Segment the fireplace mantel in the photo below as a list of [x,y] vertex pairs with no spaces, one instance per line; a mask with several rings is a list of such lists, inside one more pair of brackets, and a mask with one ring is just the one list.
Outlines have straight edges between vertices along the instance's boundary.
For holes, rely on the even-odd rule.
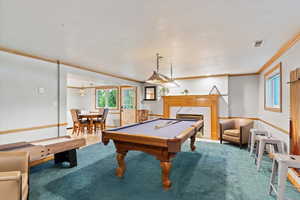
[[218,133],[218,107],[219,95],[179,95],[175,96],[163,96],[163,114],[165,118],[169,118],[170,116],[170,108],[173,107],[182,107],[186,106],[191,107],[195,106],[196,107],[209,107],[211,112],[211,139],[216,140],[220,139],[219,138]]

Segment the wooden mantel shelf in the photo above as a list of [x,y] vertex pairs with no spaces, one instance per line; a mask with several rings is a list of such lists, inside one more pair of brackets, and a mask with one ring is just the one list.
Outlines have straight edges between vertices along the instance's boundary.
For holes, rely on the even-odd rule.
[[199,107],[209,107],[211,112],[211,139],[216,140],[220,139],[219,138],[218,129],[218,120],[219,122],[218,115],[218,106],[219,96],[221,95],[176,95],[172,96],[163,96],[163,110],[165,119],[170,117],[170,108],[173,107],[178,107],[178,106],[182,107],[186,106],[187,107],[194,107],[192,106]]
[[164,98],[165,97],[215,97],[224,96],[222,95],[217,94],[205,95],[189,95],[180,94],[176,95],[172,95],[160,96]]

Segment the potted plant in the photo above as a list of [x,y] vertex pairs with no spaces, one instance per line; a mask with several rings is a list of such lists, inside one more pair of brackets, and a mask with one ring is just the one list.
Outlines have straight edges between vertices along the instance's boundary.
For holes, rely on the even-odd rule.
[[164,96],[168,95],[169,91],[170,90],[166,87],[162,87],[161,89],[160,87],[160,96]]

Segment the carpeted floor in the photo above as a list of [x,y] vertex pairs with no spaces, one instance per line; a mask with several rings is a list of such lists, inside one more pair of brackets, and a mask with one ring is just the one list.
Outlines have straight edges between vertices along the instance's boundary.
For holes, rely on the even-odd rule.
[[[129,152],[126,157],[127,169],[124,179],[118,179],[114,174],[116,165],[115,154],[115,149],[111,142],[107,147],[102,144],[96,144],[85,148],[78,151],[78,166],[74,168],[69,168],[61,165],[55,166],[53,161],[31,168],[30,185],[30,200],[124,200],[128,199],[133,200],[203,200],[264,200],[275,199],[274,197],[268,196],[267,191],[271,167],[271,162],[266,155],[261,170],[258,174],[255,167],[253,158],[250,158],[247,151],[231,145],[222,145],[215,143],[197,142],[197,148],[195,152],[190,152],[189,148],[189,142],[186,142],[183,148],[184,150],[174,158],[171,173],[172,188],[168,191],[164,191],[161,186],[161,171],[159,163],[153,156],[139,152]],[[289,182],[286,193],[288,197],[294,200],[300,199],[300,195]]]

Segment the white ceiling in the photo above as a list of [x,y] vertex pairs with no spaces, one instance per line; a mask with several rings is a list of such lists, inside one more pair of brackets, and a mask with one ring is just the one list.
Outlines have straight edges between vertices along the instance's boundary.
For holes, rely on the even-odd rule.
[[98,79],[94,79],[90,77],[86,76],[77,75],[77,74],[68,73],[67,76],[67,86],[78,87],[89,87],[93,86],[108,85],[112,85],[114,84],[107,81],[108,80],[103,81]]
[[[173,62],[175,77],[225,73],[245,73],[257,71],[279,48],[286,41],[300,31],[300,1],[296,0],[176,0],[93,0],[86,1],[80,0],[53,0],[49,1],[33,0],[0,0],[0,45],[38,55],[70,62],[91,68],[140,80],[145,80],[155,67],[155,55],[158,51],[165,58],[162,62],[161,71],[168,74],[170,59]],[[265,40],[264,46],[260,48],[253,48],[254,40]]]

